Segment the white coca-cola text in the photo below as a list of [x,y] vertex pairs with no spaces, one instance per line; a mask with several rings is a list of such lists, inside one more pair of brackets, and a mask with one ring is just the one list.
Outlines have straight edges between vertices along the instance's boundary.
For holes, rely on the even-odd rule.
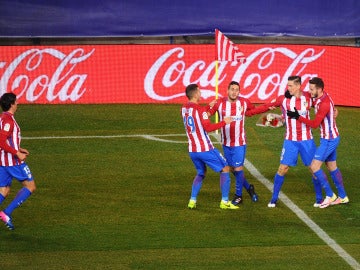
[[[287,83],[287,78],[292,75],[301,75],[303,81],[318,75],[307,71],[308,65],[321,57],[325,53],[325,48],[317,52],[315,48],[306,48],[302,52],[298,53],[284,47],[279,47],[275,48],[265,47],[255,51],[248,55],[244,63],[238,62],[232,62],[218,61],[217,77],[215,71],[216,61],[208,63],[202,60],[198,60],[192,63],[186,63],[185,59],[185,48],[177,47],[167,51],[157,59],[147,72],[144,82],[144,89],[146,94],[154,100],[163,101],[169,100],[185,96],[184,87],[191,83],[197,83],[201,89],[203,98],[216,96],[215,86],[220,86],[226,79],[226,83],[233,81],[241,82],[241,95],[248,98],[255,95],[261,100],[265,100],[275,94],[280,95],[284,93]],[[274,69],[276,62],[280,56],[282,60],[287,59],[289,63],[286,70],[276,73],[266,74],[266,70]],[[160,82],[163,86],[171,91],[166,95],[162,95],[158,94],[155,88],[155,82]],[[174,86],[179,84],[183,87],[174,94]],[[227,71],[229,67],[235,68],[232,74]],[[195,78],[193,72],[202,73]],[[160,75],[160,68],[167,70]],[[168,60],[173,58],[176,57],[176,60]]]
[[[28,102],[34,102],[44,96],[49,103],[57,99],[62,102],[71,101],[73,102],[79,99],[87,90],[83,85],[87,78],[87,74],[78,74],[74,71],[77,65],[83,62],[91,56],[96,49],[93,49],[87,53],[81,48],[77,48],[67,54],[52,48],[46,48],[42,49],[35,48],[24,51],[10,63],[0,61],[0,70],[5,68],[0,80],[0,95],[8,91],[16,92],[19,100],[23,95]],[[57,59],[59,63],[53,74],[41,74],[34,78],[31,74],[42,66],[46,65],[45,57],[51,57]],[[19,72],[18,67],[24,64],[24,68]]]

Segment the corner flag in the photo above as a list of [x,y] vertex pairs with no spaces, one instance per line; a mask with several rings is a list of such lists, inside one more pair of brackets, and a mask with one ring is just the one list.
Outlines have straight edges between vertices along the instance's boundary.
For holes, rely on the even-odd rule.
[[[244,55],[239,49],[237,45],[235,44],[221,32],[217,29],[215,29],[215,51],[216,55],[215,58],[216,62],[215,67],[215,98],[218,99],[218,80],[219,76],[218,71],[218,61],[238,61],[242,63],[246,62],[246,58]],[[218,114],[216,112],[215,120],[217,124],[218,121]],[[218,130],[216,130],[216,133],[218,133]]]
[[239,49],[237,45],[235,44],[221,32],[217,29],[215,29],[216,59],[216,60],[221,61],[240,61],[242,64],[246,59],[244,55]]

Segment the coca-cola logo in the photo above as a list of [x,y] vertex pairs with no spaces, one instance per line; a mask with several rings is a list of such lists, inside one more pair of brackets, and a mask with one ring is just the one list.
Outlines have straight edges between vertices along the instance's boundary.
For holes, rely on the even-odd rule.
[[[0,95],[10,91],[16,93],[18,98],[24,97],[29,102],[34,102],[44,96],[49,103],[57,99],[62,102],[71,101],[75,101],[81,98],[87,90],[84,86],[88,74],[77,74],[75,70],[78,65],[88,59],[94,52],[94,48],[87,53],[81,48],[77,48],[67,54],[52,48],[43,48],[45,49],[32,48],[23,52],[9,63],[0,61],[0,69],[4,69],[0,82]],[[47,67],[50,60],[52,62],[57,61],[57,66],[49,75],[48,71],[38,73],[39,70]]]
[[[167,51],[157,59],[149,69],[145,77],[144,84],[145,93],[154,100],[163,101],[174,99],[185,96],[184,89],[189,83],[197,83],[200,87],[204,98],[212,97],[216,96],[215,86],[224,83],[228,84],[232,80],[240,82],[241,90],[241,96],[248,98],[255,95],[261,100],[265,100],[275,94],[279,95],[283,94],[286,88],[288,77],[292,75],[301,75],[304,83],[310,78],[318,75],[308,71],[307,67],[321,57],[326,50],[323,48],[317,52],[315,48],[307,48],[298,53],[284,47],[275,47],[277,48],[265,47],[257,50],[248,55],[246,59],[243,63],[237,61],[233,62],[218,61],[217,72],[214,72],[216,65],[216,61],[208,62],[201,60],[197,60],[192,63],[187,63],[185,59],[186,57],[184,48],[180,47],[176,47]],[[161,85],[170,90],[170,95],[159,94],[155,85]],[[175,89],[175,86],[181,84],[181,90],[175,93],[170,89]]]

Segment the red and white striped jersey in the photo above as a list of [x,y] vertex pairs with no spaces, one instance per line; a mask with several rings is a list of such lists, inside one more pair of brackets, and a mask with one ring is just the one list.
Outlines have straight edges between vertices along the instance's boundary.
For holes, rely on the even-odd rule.
[[218,129],[225,125],[223,121],[216,124],[212,124],[209,119],[205,108],[197,104],[192,102],[188,102],[182,106],[181,111],[182,116],[184,124],[188,139],[188,148],[189,152],[205,152],[214,149],[214,147],[209,137],[208,132]]
[[263,106],[255,107],[248,99],[240,97],[234,102],[230,102],[227,97],[218,100],[216,104],[208,110],[213,115],[217,110],[219,114],[220,122],[225,117],[231,117],[234,121],[227,125],[221,128],[221,132],[222,144],[229,147],[240,146],[246,145],[245,120],[245,116],[250,116],[267,111],[269,106]]
[[316,128],[320,126],[320,137],[326,139],[334,139],[339,136],[339,132],[336,124],[335,115],[334,117],[335,108],[334,104],[330,96],[326,93],[325,91],[321,97],[314,100],[315,116],[314,120],[305,119],[301,117],[298,119],[302,122],[313,128]]
[[273,105],[280,106],[284,117],[286,126],[286,130],[285,139],[293,141],[302,141],[306,140],[313,139],[311,128],[304,123],[300,122],[295,119],[292,119],[287,116],[287,110],[295,111],[294,110],[295,107],[301,116],[307,119],[310,119],[310,109],[312,105],[312,100],[310,94],[307,92],[303,92],[303,94],[298,98],[294,96],[290,98],[286,98],[285,96],[279,96]]
[[11,166],[18,165],[22,163],[15,154],[20,147],[21,137],[20,132],[20,128],[12,114],[8,112],[3,112],[0,117],[0,145],[2,146],[0,152],[0,166]]

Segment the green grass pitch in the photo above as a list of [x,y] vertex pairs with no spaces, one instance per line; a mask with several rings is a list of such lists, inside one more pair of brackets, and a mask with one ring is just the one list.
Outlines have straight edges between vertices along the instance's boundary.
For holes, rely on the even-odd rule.
[[[255,185],[260,201],[254,204],[244,192],[244,202],[239,211],[219,210],[220,198],[219,179],[217,174],[209,170],[198,199],[198,207],[195,211],[186,208],[195,171],[188,155],[185,135],[179,105],[20,105],[16,117],[22,129],[22,146],[30,151],[27,161],[35,177],[38,190],[24,204],[13,213],[14,231],[8,231],[5,226],[0,226],[0,268],[5,269],[189,269],[353,269],[350,265],[322,240],[282,202],[274,209],[268,209],[267,204],[271,196],[270,191],[245,169],[246,178]],[[349,205],[342,205],[321,209],[313,208],[314,197],[309,170],[300,163],[287,174],[282,191],[356,261],[360,263],[360,218],[359,151],[360,109],[340,107],[337,122],[342,137],[338,153],[338,166],[342,171],[347,192],[351,201]],[[271,182],[278,167],[284,132],[283,128],[264,128],[255,125],[258,116],[245,119],[248,143],[247,159]],[[11,194],[1,207],[5,207],[21,186],[14,180]],[[319,130],[314,130],[315,140],[319,142]],[[144,137],[139,135],[155,135],[152,137]],[[234,189],[233,176],[231,197]]]

